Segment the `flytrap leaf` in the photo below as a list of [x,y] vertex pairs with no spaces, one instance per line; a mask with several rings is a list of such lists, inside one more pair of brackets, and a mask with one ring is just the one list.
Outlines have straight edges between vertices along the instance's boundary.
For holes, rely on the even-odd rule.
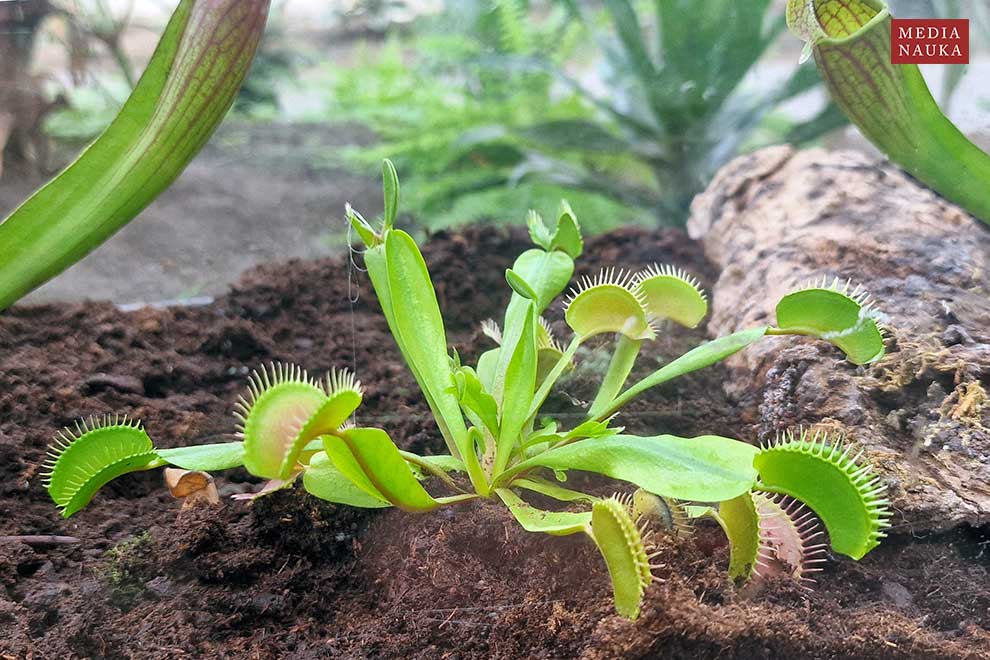
[[808,576],[821,570],[817,565],[826,561],[825,552],[827,544],[821,542],[824,537],[816,515],[800,502],[784,495],[775,495],[756,492],[752,495],[760,521],[760,575],[782,573],[807,586],[815,581]]
[[632,275],[613,268],[602,270],[595,278],[583,277],[566,301],[565,320],[572,330],[583,339],[604,333],[619,333],[633,340],[655,339],[656,334],[648,318],[645,298],[632,284]]
[[593,503],[591,524],[588,532],[595,542],[606,563],[613,587],[615,608],[619,614],[631,620],[638,618],[642,601],[646,590],[653,581],[649,555],[643,535],[631,515],[629,502],[614,496]]
[[693,526],[691,518],[684,503],[669,497],[662,497],[639,488],[633,493],[633,517],[637,519],[642,518],[654,523],[654,528],[666,530],[681,538],[690,538],[693,534]]
[[878,315],[868,296],[860,287],[851,288],[836,278],[831,284],[821,283],[796,291],[782,298],[776,308],[777,323],[782,332],[814,336],[830,342],[844,352],[849,361],[858,365],[870,363],[880,359],[884,354],[883,336],[877,322]]
[[832,549],[858,560],[879,544],[891,514],[884,494],[886,487],[869,466],[858,462],[862,452],[850,457],[851,448],[826,435],[802,430],[798,435],[788,432],[760,451],[753,462],[759,473],[760,489],[787,495],[803,502],[815,512],[825,525]]
[[725,532],[730,544],[729,576],[738,584],[754,578],[764,578],[770,575],[786,575],[806,585],[812,581],[808,575],[819,570],[816,565],[824,561],[824,544],[820,543],[822,533],[813,512],[792,498],[782,495],[751,492],[719,504],[717,512],[710,512]]
[[430,496],[420,483],[386,432],[376,428],[352,428],[324,438],[325,451],[332,461],[337,470],[366,494],[381,501],[388,502],[401,509],[412,512],[423,512],[433,510],[442,503]]
[[647,437],[615,435],[578,441],[536,455],[510,468],[505,476],[510,477],[524,470],[541,467],[557,470],[577,470],[593,472],[632,483],[650,492],[676,499],[709,502],[728,500],[749,490],[755,483],[757,474],[753,466],[754,456],[760,451],[755,447],[733,439],[716,436],[701,436],[693,438],[682,438],[670,435]]
[[50,446],[44,468],[44,482],[51,498],[59,507],[63,516],[67,518],[80,510],[90,502],[98,490],[112,480],[126,473],[150,469],[161,465],[150,438],[138,422],[122,417],[107,416],[100,419],[93,418],[76,425],[75,430],[66,429],[57,435]]
[[338,469],[330,458],[323,450],[313,456],[303,474],[303,486],[307,492],[321,499],[335,503],[362,508],[384,508],[392,505],[377,495],[371,494],[358,486]]
[[496,493],[519,523],[526,531],[559,535],[567,535],[584,531],[592,518],[591,512],[552,512],[539,509],[528,504],[511,490],[499,488]]
[[722,528],[729,540],[730,552],[729,577],[738,583],[749,579],[754,573],[759,560],[760,544],[759,516],[751,494],[747,492],[737,497],[720,503],[715,518]]
[[4,309],[93,250],[133,218],[173,182],[212,135],[230,107],[249,68],[264,28],[270,0],[182,0],[173,14],[147,68],[125,105],[110,126],[72,165],[38,191],[0,224],[0,242],[4,253],[0,263],[0,310]]
[[708,301],[697,279],[680,269],[665,265],[655,265],[637,274],[633,281],[635,289],[643,301],[648,314],[653,318],[662,319],[669,319],[685,327],[694,328],[704,319],[708,311]]
[[274,363],[252,374],[246,396],[238,400],[236,414],[240,421],[240,432],[244,439],[244,465],[252,474],[270,479],[287,479],[296,468],[299,457],[307,443],[318,436],[335,431],[342,425],[361,403],[360,385],[348,371],[332,371],[322,384],[311,377],[299,366]]
[[959,204],[982,221],[990,223],[990,156],[973,144],[940,110],[916,64],[891,64],[891,16],[886,4],[880,0],[788,0],[787,22],[792,31],[806,43],[806,53],[812,53],[833,100],[865,136],[894,162],[946,198]]

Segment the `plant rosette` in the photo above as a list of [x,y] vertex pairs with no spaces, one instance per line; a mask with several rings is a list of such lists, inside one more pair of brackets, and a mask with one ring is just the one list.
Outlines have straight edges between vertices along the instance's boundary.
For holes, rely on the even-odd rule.
[[[525,530],[554,535],[586,534],[598,547],[611,577],[617,612],[635,619],[652,577],[655,534],[688,535],[697,518],[713,518],[725,531],[731,546],[730,576],[739,583],[781,573],[807,584],[826,548],[859,560],[880,542],[891,514],[883,494],[886,488],[867,463],[839,438],[805,432],[787,433],[763,448],[727,436],[635,436],[614,425],[625,405],[647,390],[711,365],[771,336],[798,335],[830,343],[856,365],[881,359],[885,346],[875,310],[861,291],[836,282],[813,284],[785,296],[777,305],[777,325],[748,329],[704,343],[629,386],[627,382],[644,341],[655,341],[665,327],[698,325],[708,313],[708,301],[695,279],[671,266],[655,266],[634,274],[611,269],[581,281],[566,295],[564,318],[572,334],[564,343],[555,337],[542,314],[567,288],[584,245],[576,216],[566,203],[552,227],[531,213],[528,226],[535,247],[522,253],[505,275],[513,292],[501,324],[487,320],[481,329],[496,344],[468,366],[448,349],[443,319],[424,258],[412,236],[394,226],[400,192],[394,166],[384,164],[385,214],[377,228],[348,206],[347,218],[366,246],[365,265],[392,334],[425,399],[449,453],[426,457],[399,449],[384,429],[354,426],[350,421],[362,402],[363,388],[349,371],[335,371],[316,379],[298,366],[273,364],[254,373],[237,405],[240,441],[158,450],[139,423],[118,416],[88,421],[57,436],[44,472],[49,493],[66,518],[83,508],[104,484],[125,473],[167,466],[206,473],[242,466],[268,483],[258,496],[298,481],[314,497],[349,506],[424,513],[482,497],[502,502]],[[579,346],[602,334],[614,341],[611,359],[583,419],[568,429],[539,414],[561,375],[573,366]],[[596,473],[636,491],[603,499],[562,485],[571,471]],[[561,502],[561,510],[539,509],[525,500],[532,493]],[[425,487],[433,483],[449,494],[433,494]]]

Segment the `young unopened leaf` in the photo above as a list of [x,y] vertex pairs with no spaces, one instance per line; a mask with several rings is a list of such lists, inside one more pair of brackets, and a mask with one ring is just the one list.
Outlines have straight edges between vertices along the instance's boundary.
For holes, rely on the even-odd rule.
[[526,221],[529,234],[533,243],[547,251],[552,251],[552,245],[553,235],[547,227],[541,215],[534,210],[529,210]]
[[474,370],[468,367],[463,367],[454,373],[454,386],[462,406],[470,413],[476,416],[492,435],[497,437],[499,426],[499,413],[497,403],[491,395],[485,391]]
[[359,212],[353,209],[350,204],[346,204],[345,209],[345,215],[352,229],[357,232],[363,243],[369,248],[374,248],[381,244],[381,238]]
[[539,297],[535,290],[529,285],[521,275],[511,269],[506,269],[505,276],[506,281],[515,293],[530,301],[538,302]]
[[384,201],[383,233],[388,231],[393,227],[397,214],[399,198],[399,183],[397,173],[394,165],[390,159],[384,159],[382,166]]
[[577,259],[583,251],[584,244],[576,216],[568,203],[563,200],[556,230],[551,243],[551,249],[562,251],[573,259]]

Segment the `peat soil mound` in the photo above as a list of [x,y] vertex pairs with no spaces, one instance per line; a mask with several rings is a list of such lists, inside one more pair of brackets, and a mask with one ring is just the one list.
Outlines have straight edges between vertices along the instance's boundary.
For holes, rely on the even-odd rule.
[[[861,562],[830,561],[813,591],[775,582],[746,599],[727,581],[727,546],[715,528],[702,527],[692,540],[663,540],[660,575],[637,622],[615,616],[605,567],[591,543],[579,537],[559,538],[524,533],[502,509],[486,501],[427,515],[358,511],[321,502],[296,488],[247,504],[225,500],[220,507],[182,510],[163,488],[159,471],[123,477],[103,490],[89,507],[69,520],[60,519],[37,476],[49,437],[81,416],[124,413],[141,419],[160,447],[224,440],[235,430],[231,410],[250,370],[268,361],[292,361],[315,373],[340,365],[355,369],[367,392],[359,423],[382,425],[402,447],[427,454],[443,446],[412,378],[400,360],[363,271],[342,259],[269,264],[246,273],[230,293],[207,307],[120,311],[105,303],[17,307],[0,315],[0,536],[54,534],[78,537],[78,545],[43,547],[0,541],[0,657],[255,657],[259,658],[376,657],[564,657],[943,658],[990,658],[990,541],[985,530],[966,528],[924,537],[895,535]],[[460,234],[435,234],[424,249],[448,324],[448,340],[468,362],[489,346],[477,324],[499,314],[508,297],[503,271],[528,244],[523,231],[476,229]],[[755,436],[759,411],[724,396],[725,366],[679,380],[632,405],[621,422],[635,432]],[[678,230],[655,234],[626,230],[590,240],[576,277],[610,265],[636,269],[657,261],[684,267],[710,286],[718,275],[695,243]],[[575,402],[593,397],[592,378],[605,364],[604,352],[592,350],[550,403],[565,421]],[[672,332],[650,347],[643,370],[706,339],[704,329]],[[258,488],[248,473],[232,470],[216,478],[223,496]]]

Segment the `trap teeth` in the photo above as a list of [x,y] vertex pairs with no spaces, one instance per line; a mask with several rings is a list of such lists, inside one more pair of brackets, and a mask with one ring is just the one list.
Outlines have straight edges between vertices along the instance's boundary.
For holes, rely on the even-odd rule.
[[631,283],[632,275],[624,271],[611,268],[602,270],[595,278],[583,277],[575,288],[570,291],[565,303],[565,321],[578,336],[585,338],[604,333],[618,333],[634,340],[653,339],[656,335],[649,318],[645,305],[646,299]]
[[827,529],[831,546],[837,552],[859,559],[877,545],[876,535],[889,527],[889,508],[885,496],[887,485],[868,464],[859,463],[864,451],[855,449],[840,436],[802,428],[796,433],[789,431],[780,434],[759,453],[754,462],[764,488],[779,492],[785,492],[804,503],[816,514],[792,512],[798,529],[808,541],[814,536],[821,537],[825,534],[817,528],[816,519],[820,519]]
[[502,345],[503,338],[501,330],[498,324],[495,320],[489,318],[481,322],[481,330],[483,334],[491,339],[498,345]]
[[638,293],[651,319],[668,319],[686,327],[696,327],[707,314],[708,309],[707,298],[701,288],[698,280],[681,269],[670,266],[654,264],[636,275],[632,282],[634,290]]
[[119,415],[104,415],[74,422],[75,431],[67,428],[58,432],[49,446],[43,465],[43,483],[64,517],[69,517],[86,505],[101,487],[111,480],[125,473],[146,469],[157,457],[151,440],[138,421]]
[[622,615],[633,620],[638,617],[644,593],[653,580],[652,568],[644,540],[631,514],[632,499],[628,496],[614,496],[598,500],[592,505],[592,518],[589,532],[599,549],[606,563],[612,582],[616,609]]

